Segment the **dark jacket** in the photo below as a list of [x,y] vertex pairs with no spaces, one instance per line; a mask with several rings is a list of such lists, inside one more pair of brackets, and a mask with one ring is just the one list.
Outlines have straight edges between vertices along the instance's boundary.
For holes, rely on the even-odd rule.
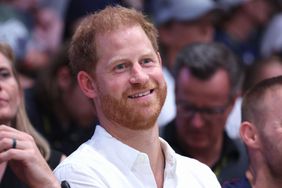
[[[220,183],[236,178],[240,178],[244,177],[246,170],[248,166],[248,159],[245,147],[240,140],[236,140],[229,138],[225,131],[224,134],[224,139],[220,158],[215,165],[211,167],[211,168],[216,175]],[[193,158],[194,157],[182,150],[176,138],[177,138],[175,124],[175,119],[173,121],[166,125],[161,132],[162,134],[161,136],[167,141],[176,152],[182,155]]]
[[252,188],[247,178],[246,177],[242,177],[244,178],[234,180],[228,181],[223,184],[222,188]]

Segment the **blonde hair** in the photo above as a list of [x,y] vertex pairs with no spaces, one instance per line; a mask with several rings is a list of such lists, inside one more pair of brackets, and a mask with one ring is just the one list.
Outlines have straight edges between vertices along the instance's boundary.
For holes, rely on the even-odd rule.
[[16,129],[24,132],[29,134],[33,137],[38,148],[45,159],[47,161],[50,157],[50,147],[48,143],[34,128],[31,124],[28,118],[25,108],[22,89],[20,85],[19,79],[17,74],[16,69],[14,64],[15,60],[12,50],[9,45],[2,43],[0,43],[0,53],[4,55],[10,62],[12,69],[13,74],[15,78],[19,88],[19,92],[21,92],[22,93],[17,113],[15,117],[12,121],[12,127]]

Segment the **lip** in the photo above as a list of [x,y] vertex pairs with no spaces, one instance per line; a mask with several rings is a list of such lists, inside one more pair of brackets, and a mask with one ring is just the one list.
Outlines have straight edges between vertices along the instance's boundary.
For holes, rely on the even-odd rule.
[[0,96],[0,102],[3,102],[1,101],[6,102],[8,101],[8,99],[2,98],[1,98]]
[[7,105],[8,104],[8,100],[2,99],[0,99],[0,106],[2,106],[2,107]]
[[150,89],[148,90],[147,90],[136,92],[132,94],[128,95],[128,98],[132,99],[136,99],[140,98],[145,97],[152,94],[154,91],[154,89]]

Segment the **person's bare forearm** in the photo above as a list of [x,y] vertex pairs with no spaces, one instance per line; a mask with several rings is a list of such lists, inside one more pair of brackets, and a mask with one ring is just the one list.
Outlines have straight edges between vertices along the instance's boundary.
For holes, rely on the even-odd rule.
[[35,185],[31,185],[28,187],[33,188],[61,188],[61,187],[58,181],[55,177],[50,177],[50,179],[46,180],[46,183],[38,184],[38,183]]

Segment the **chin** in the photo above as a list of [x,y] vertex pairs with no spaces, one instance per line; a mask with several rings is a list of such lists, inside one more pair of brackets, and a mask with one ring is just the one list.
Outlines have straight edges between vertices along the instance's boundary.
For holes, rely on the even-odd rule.
[[4,119],[7,120],[7,119],[11,121],[16,115],[16,113],[13,113],[9,111],[5,110],[0,110],[0,120]]
[[[124,123],[124,125],[129,125],[128,128],[134,130],[146,130],[150,129],[156,125],[157,117],[159,117],[154,114],[152,114],[151,113],[147,111],[147,113],[143,112],[145,113],[142,115],[139,113],[135,115],[135,118],[131,119],[131,122]],[[150,116],[147,115],[149,115],[150,113]]]

